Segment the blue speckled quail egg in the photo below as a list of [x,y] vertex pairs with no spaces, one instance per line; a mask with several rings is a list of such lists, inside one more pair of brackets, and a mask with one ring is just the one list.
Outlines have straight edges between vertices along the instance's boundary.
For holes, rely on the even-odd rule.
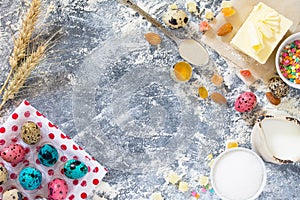
[[0,185],[1,185],[7,181],[8,179],[8,174],[9,174],[6,168],[1,164],[0,165]]
[[38,153],[38,159],[42,165],[49,167],[49,166],[53,166],[57,161],[59,156],[58,153],[57,149],[53,146],[49,144],[44,144],[40,149]]
[[162,19],[164,23],[168,26],[173,29],[176,29],[181,28],[187,25],[188,21],[188,17],[186,13],[182,10],[178,9],[171,10],[173,9],[169,9],[164,15]]
[[2,200],[22,200],[23,198],[23,196],[21,192],[16,189],[10,189],[12,190],[8,190],[3,193]]
[[82,177],[86,175],[88,171],[88,169],[86,165],[83,162],[76,160],[71,159],[73,160],[68,160],[65,164],[63,169],[66,176],[71,179],[77,179]]
[[40,186],[42,182],[42,176],[41,172],[37,169],[33,167],[27,167],[22,169],[19,175],[19,181],[22,187],[27,190],[34,190],[40,187]]
[[22,139],[26,144],[33,145],[39,142],[41,138],[41,131],[37,124],[33,122],[29,121],[25,123],[24,123],[21,129],[21,137]]

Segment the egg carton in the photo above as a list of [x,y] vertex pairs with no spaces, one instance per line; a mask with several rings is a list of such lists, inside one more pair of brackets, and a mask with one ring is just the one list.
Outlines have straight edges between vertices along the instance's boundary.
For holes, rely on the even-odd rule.
[[[33,107],[25,99],[16,110],[11,115],[8,119],[0,128],[0,152],[9,145],[16,144],[23,146],[26,152],[25,157],[21,162],[14,164],[7,162],[0,156],[0,163],[9,171],[8,180],[0,186],[0,197],[2,200],[3,193],[7,190],[14,188],[21,192],[24,200],[33,200],[39,197],[46,198],[48,197],[48,184],[56,178],[64,179],[68,186],[67,200],[75,200],[86,199],[92,192],[106,174],[107,170],[101,165],[81,147],[59,129],[41,113]],[[19,182],[20,171],[26,167],[33,167],[39,170],[42,175],[42,182],[39,188],[34,190],[27,190],[23,188]],[[29,145],[22,140],[20,133],[22,126],[27,122],[33,122],[41,129],[41,139],[35,145]],[[73,159],[80,161],[87,166],[87,173],[81,178],[75,179],[71,179],[66,176],[63,169],[66,162]],[[45,144],[49,144],[56,148],[58,152],[58,160],[54,165],[49,167],[42,165],[38,157],[38,153],[40,149]]]

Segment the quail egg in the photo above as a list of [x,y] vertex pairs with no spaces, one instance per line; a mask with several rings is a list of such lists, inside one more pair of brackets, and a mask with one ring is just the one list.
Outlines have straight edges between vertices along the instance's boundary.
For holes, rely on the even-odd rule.
[[41,163],[42,165],[47,166],[47,167],[52,166],[57,162],[58,158],[58,153],[57,149],[53,146],[49,144],[44,144],[40,149],[38,153],[38,159]]
[[3,193],[2,200],[21,200],[23,199],[23,195],[22,194],[19,190],[15,189],[12,189],[8,190]]
[[173,9],[169,9],[165,14],[162,19],[164,23],[168,26],[173,29],[176,29],[181,28],[187,25],[188,21],[188,17],[186,13],[182,10],[178,9],[172,10]]
[[40,187],[40,186],[42,182],[42,176],[41,172],[37,169],[33,167],[27,167],[23,169],[22,169],[19,175],[19,181],[22,187],[27,190],[34,190]]
[[269,80],[268,84],[268,87],[274,96],[278,97],[276,98],[281,98],[287,96],[288,92],[289,94],[289,89],[290,89],[288,85],[279,77],[273,77]]
[[72,160],[74,159],[67,161],[64,166],[63,171],[64,169],[64,173],[68,178],[73,179],[77,179],[82,177],[86,175],[88,171],[88,169],[86,165],[82,162],[77,160]]
[[236,100],[234,105],[236,110],[240,112],[247,112],[252,110],[256,107],[257,103],[257,99],[255,94],[251,92],[245,92],[238,96],[238,98]]
[[0,165],[0,185],[1,185],[7,181],[8,179],[8,174],[9,174],[6,168],[1,164]]
[[12,164],[17,164],[23,160],[26,154],[24,147],[19,144],[10,144],[10,145],[4,148],[1,152],[1,156],[3,160]]
[[26,144],[33,145],[39,142],[41,138],[41,131],[37,124],[33,122],[29,121],[29,122],[24,123],[21,129],[21,137],[22,139]]
[[66,181],[62,179],[58,178],[56,178],[49,182],[48,187],[48,199],[55,200],[59,200],[66,199],[68,192],[68,185]]

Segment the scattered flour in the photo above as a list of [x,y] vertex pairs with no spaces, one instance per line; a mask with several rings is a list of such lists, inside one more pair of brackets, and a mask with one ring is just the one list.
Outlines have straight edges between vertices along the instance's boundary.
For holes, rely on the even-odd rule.
[[107,197],[108,198],[107,200],[116,198],[118,194],[118,190],[116,188],[112,187],[107,183],[102,181],[97,187],[96,190],[97,191],[105,195],[102,195],[106,197],[106,198],[97,196],[96,194],[93,199],[94,200],[106,200]]

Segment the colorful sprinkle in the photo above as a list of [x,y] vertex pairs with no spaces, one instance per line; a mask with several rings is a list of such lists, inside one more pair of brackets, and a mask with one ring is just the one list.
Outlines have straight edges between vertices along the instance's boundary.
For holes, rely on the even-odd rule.
[[300,77],[298,73],[295,72],[299,72],[300,64],[300,40],[296,40],[291,43],[285,46],[281,52],[280,54],[279,63],[279,67],[281,72],[285,78],[286,78],[293,83],[299,84],[300,80],[299,82]]
[[187,182],[181,181],[180,183],[179,181],[179,186],[178,187],[179,191],[184,192],[188,191],[189,186]]
[[207,191],[207,189],[205,188],[201,188],[201,190],[199,190],[203,193],[206,193]]
[[198,192],[193,191],[192,194],[192,196],[196,198],[197,199],[201,198],[200,197],[200,194],[196,193]]
[[206,176],[200,176],[199,182],[201,186],[205,186],[209,184],[209,178]]
[[206,21],[201,21],[199,24],[199,28],[200,32],[204,32],[209,30],[210,27],[208,22]]
[[160,192],[156,192],[152,194],[150,198],[152,200],[163,200],[163,198]]
[[199,7],[198,9],[196,2],[188,2],[187,4],[187,8],[188,12],[193,13],[199,12],[198,11]]
[[222,8],[231,8],[232,6],[232,2],[230,1],[224,0],[223,2],[222,0],[221,7]]
[[214,14],[211,9],[206,9],[205,12],[205,18],[208,20],[212,20],[214,18]]
[[166,176],[166,181],[171,183],[172,184],[176,184],[180,179],[180,178],[175,172],[171,171],[171,173],[170,171],[167,177]]
[[224,16],[224,17],[228,17],[234,15],[236,13],[235,9],[234,9],[231,7],[225,7],[227,8],[222,8],[222,11],[221,11]]
[[226,148],[229,149],[238,147],[238,142],[236,141],[227,141],[226,144]]
[[178,7],[175,3],[170,5],[169,4],[168,9],[173,10],[177,10],[178,8]]
[[208,166],[211,168],[214,162],[214,159],[213,159],[209,162]]
[[244,69],[246,70],[240,70],[240,73],[243,77],[248,78],[246,77],[251,77],[252,75],[250,70]]
[[209,154],[207,157],[208,160],[212,160],[213,158],[213,154]]

